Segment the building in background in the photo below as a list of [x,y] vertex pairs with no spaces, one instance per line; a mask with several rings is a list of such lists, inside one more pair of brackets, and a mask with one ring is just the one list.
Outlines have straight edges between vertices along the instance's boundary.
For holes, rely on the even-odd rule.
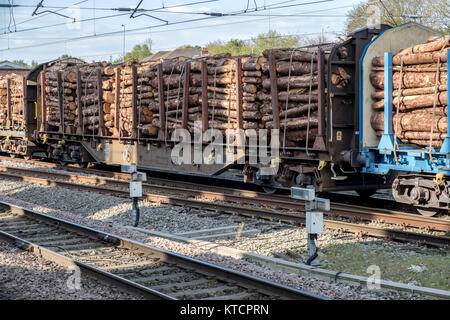
[[4,60],[6,61],[0,61],[0,76],[6,74],[13,72],[14,73],[25,76],[26,75],[28,74],[29,70],[29,69],[21,65],[8,61]]

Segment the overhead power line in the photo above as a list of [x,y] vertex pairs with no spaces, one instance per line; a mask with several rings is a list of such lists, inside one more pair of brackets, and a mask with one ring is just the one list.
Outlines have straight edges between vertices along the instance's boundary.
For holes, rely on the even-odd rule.
[[[121,7],[113,8],[101,7],[97,7],[79,7],[80,10],[85,10],[108,11],[124,11],[129,12],[133,11],[133,8]],[[213,2],[217,2],[221,0],[201,0],[203,1],[192,2],[181,4],[169,6],[163,6],[160,8],[172,9],[170,8],[189,6],[206,3]],[[16,7],[29,8],[35,8],[37,5],[29,5],[17,4],[13,5],[7,4],[0,4],[0,8],[7,8],[11,7],[18,8]],[[43,8],[52,9],[67,9],[67,6],[42,6]],[[151,11],[154,9],[147,9],[141,8],[143,9],[138,9],[139,12],[147,11]],[[86,3],[87,1],[81,1]]]
[[[42,17],[49,15],[48,13],[46,14],[35,16],[32,18],[16,23],[16,26],[21,25],[28,22],[33,21]],[[77,2],[72,5],[71,6],[76,6],[79,4],[81,4],[88,1],[89,0],[83,0],[78,2]],[[67,7],[61,7],[61,9],[55,11],[57,12],[61,11],[61,10],[69,8],[70,6],[65,6]],[[2,28],[1,30],[6,30],[9,28]],[[5,7],[5,5],[0,5],[0,7]],[[17,6],[21,6],[19,5],[14,5]],[[30,7],[34,7],[36,6],[32,6]]]
[[[168,13],[171,11],[158,11],[164,9],[170,9],[178,7],[182,7],[219,1],[221,0],[203,0],[201,1],[191,2],[183,4],[174,5],[165,7],[163,6],[157,8],[149,9],[137,9],[136,12],[163,12]],[[132,8],[101,8],[99,9],[118,11],[123,13],[95,18],[83,19],[72,22],[74,23],[78,23],[100,19],[112,18],[117,17],[129,15],[129,12],[135,10]],[[68,24],[66,22],[62,22],[43,26],[24,29],[15,30],[14,32],[25,32],[32,31],[38,29],[43,29],[55,27]],[[44,8],[59,8],[59,10],[53,11],[51,12],[57,14],[57,12],[77,5],[88,1],[89,0],[84,0],[74,4],[70,6],[62,7],[57,7],[53,6]],[[30,19],[21,22],[16,25],[19,25],[31,21],[39,17],[39,14]],[[96,7],[89,8],[83,7],[77,7],[80,9],[87,9],[92,10]],[[21,5],[16,6],[33,7],[37,6]],[[9,29],[7,28],[2,28],[1,31]],[[47,15],[51,13],[46,13],[43,15]],[[0,4],[0,9],[2,6]]]
[[[4,49],[0,49],[0,52],[6,52],[4,51],[23,49],[44,46],[52,45],[60,43],[65,43],[75,41],[85,40],[97,37],[103,37],[113,35],[122,34],[122,30],[116,31],[103,33],[94,35],[83,36],[65,39],[66,40],[49,42],[24,46]],[[173,25],[182,24],[201,21],[213,19],[219,16],[207,16],[209,17],[198,18],[166,23],[158,25],[144,27],[131,29],[127,31],[129,33],[135,31],[152,30],[150,29],[163,27],[169,25]],[[331,2],[335,0],[319,0],[317,1],[309,2],[297,4],[296,6],[300,6],[319,3]],[[244,12],[242,10],[226,15],[229,16],[236,16],[243,15]]]

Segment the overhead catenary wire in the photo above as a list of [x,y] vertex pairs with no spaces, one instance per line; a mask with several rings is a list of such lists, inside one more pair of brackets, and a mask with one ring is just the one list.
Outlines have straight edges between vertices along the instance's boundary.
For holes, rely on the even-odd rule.
[[[18,25],[21,25],[28,22],[33,21],[42,17],[49,15],[48,13],[46,14],[35,16],[29,19],[22,21],[16,23],[16,27]],[[58,10],[55,11],[57,12],[68,8],[71,6],[75,6],[82,3],[89,1],[87,0],[83,0],[78,2],[77,2],[69,6],[64,7]],[[4,29],[0,29],[0,31],[6,30],[9,28],[2,28]],[[33,7],[35,7],[34,5]]]
[[[124,31],[120,30],[121,31],[115,31],[92,35],[83,36],[48,42],[38,44],[34,44],[17,47],[11,47],[7,49],[0,49],[0,52],[3,52],[11,50],[15,50],[31,48],[43,46],[47,46],[61,43],[91,39],[92,38],[109,36],[121,34]],[[208,20],[218,18],[217,16],[208,16],[208,17],[192,19],[185,20],[173,22],[169,22],[168,24],[162,24],[150,26],[131,29],[127,30],[129,34],[137,31],[150,30],[154,28],[160,28],[169,25],[174,25],[190,23],[195,22]],[[319,1],[310,2],[306,3],[302,3],[301,5],[311,4],[319,2],[324,2],[335,1],[333,0],[323,0]],[[194,29],[198,27],[192,27],[190,28],[183,28],[182,30]],[[226,23],[229,24],[235,24],[240,22]],[[237,12],[232,15],[236,16]],[[210,26],[202,26],[205,27],[212,27]],[[167,33],[167,30],[162,31]],[[249,22],[248,20],[244,22]]]
[[[112,18],[122,16],[128,16],[130,11],[134,10],[130,8],[99,8],[106,10],[112,10],[126,13],[115,14],[101,17],[93,18],[78,20],[73,23],[78,23],[100,19]],[[178,7],[183,6],[189,6],[206,3],[220,1],[218,0],[201,0],[203,1],[190,2],[190,3],[175,5],[167,7],[161,7],[150,9],[138,9],[138,12],[147,12],[156,11],[162,9],[169,9]],[[36,27],[19,30],[15,30],[14,32],[3,32],[6,33],[11,33],[33,31],[39,29],[44,29],[68,24],[64,21],[63,23],[59,23]],[[45,7],[48,8],[60,8],[53,13],[76,6],[80,4],[88,1],[89,0],[84,0],[65,7]],[[21,22],[15,25],[20,25],[31,21],[40,17],[40,15],[37,15],[32,18]],[[81,10],[85,9],[92,10],[98,10],[93,7],[92,8],[80,7],[76,8]],[[41,17],[46,16],[51,13],[45,13]],[[8,28],[4,28],[0,30],[1,31],[7,30]],[[24,7],[36,7],[34,6],[30,6],[24,5]],[[163,11],[166,13],[171,11]],[[22,6],[21,4],[17,6]],[[0,8],[2,7],[0,4]]]
[[[184,23],[193,22],[202,20],[206,20],[210,18],[225,17],[242,15],[248,13],[256,12],[258,10],[252,10],[245,12],[241,10],[228,13],[201,12],[183,12],[179,11],[177,12],[165,11],[162,7],[143,11],[147,12],[152,11],[154,12],[183,14],[200,15],[208,15],[208,17],[188,20],[182,21],[170,22],[166,22],[166,20],[157,18],[155,19],[161,20],[165,23],[161,25],[151,26],[147,28],[154,27],[158,27],[166,25],[170,25]],[[14,32],[25,32],[38,30],[66,25],[68,23],[66,22],[31,28],[26,29],[18,30]],[[90,21],[97,19],[97,20],[111,18],[128,15],[128,13],[122,13],[124,14],[109,15],[101,17],[84,19],[77,21],[73,21],[73,23],[78,23]],[[298,6],[321,3],[326,2],[332,2],[336,0],[318,0],[316,1],[302,3],[286,6],[282,6],[271,8],[270,9],[279,9],[287,7]],[[196,3],[196,4],[204,2],[208,1],[201,1]],[[268,9],[261,9],[259,12],[263,11]],[[176,7],[175,5],[170,8]],[[83,2],[88,0],[84,0]],[[56,12],[60,10],[54,11]],[[147,27],[143,28],[146,29]]]
[[[134,9],[125,7],[123,8],[116,8],[98,7],[94,6],[92,7],[79,7],[80,10],[85,10],[108,11],[131,11]],[[159,8],[164,8],[168,9],[177,7],[186,6],[191,6],[191,5],[207,3],[212,2],[217,2],[221,0],[203,0],[201,1],[191,2],[187,3],[174,5],[165,7],[163,6]],[[59,9],[63,10],[69,8],[66,6],[45,6],[45,8],[52,9]],[[13,7],[34,8],[36,7],[36,5],[32,5],[14,4]],[[11,6],[8,4],[0,4],[0,8],[8,8]],[[142,9],[144,8],[137,10],[140,11],[151,11],[155,9]],[[89,0],[85,0],[80,3],[86,2]],[[76,5],[78,4],[73,4]]]

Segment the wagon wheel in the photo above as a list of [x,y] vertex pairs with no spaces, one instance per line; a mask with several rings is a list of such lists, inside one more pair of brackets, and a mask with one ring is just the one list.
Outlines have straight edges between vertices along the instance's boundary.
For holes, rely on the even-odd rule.
[[78,166],[81,168],[87,168],[89,164],[89,162],[78,162]]
[[378,189],[367,189],[363,190],[356,190],[356,191],[361,198],[368,198],[375,194],[377,190]]
[[262,187],[265,193],[270,194],[275,194],[277,191],[277,189],[272,187],[264,186]]
[[444,210],[435,208],[422,208],[416,207],[417,212],[422,215],[428,217],[436,216],[444,212]]

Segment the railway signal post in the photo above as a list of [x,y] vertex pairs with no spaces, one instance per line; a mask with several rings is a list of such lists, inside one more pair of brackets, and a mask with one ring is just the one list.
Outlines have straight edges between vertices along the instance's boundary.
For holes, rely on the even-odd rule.
[[122,165],[120,170],[124,173],[130,173],[130,185],[129,189],[130,193],[130,198],[132,198],[132,211],[134,218],[133,226],[136,227],[138,226],[140,217],[140,212],[139,208],[138,203],[139,198],[142,197],[142,182],[147,180],[146,173],[137,171],[137,164],[132,164],[130,165]]
[[[315,196],[315,188],[307,188],[291,187],[291,197],[295,199],[305,200],[306,222],[306,230],[308,234],[308,258],[305,264],[310,265],[318,257],[318,247],[317,242],[318,234],[323,233],[323,213],[316,210],[330,211],[330,204],[329,199],[319,198]],[[315,265],[319,264],[317,260]]]

